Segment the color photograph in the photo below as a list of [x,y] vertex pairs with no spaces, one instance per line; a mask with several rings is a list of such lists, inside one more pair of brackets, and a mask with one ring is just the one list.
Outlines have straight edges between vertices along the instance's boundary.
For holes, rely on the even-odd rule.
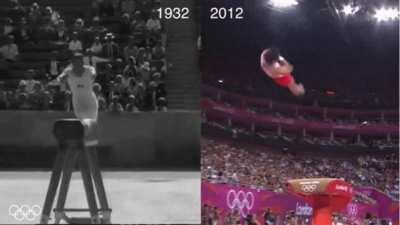
[[259,0],[249,1],[203,0],[201,38],[202,48],[200,60],[202,75],[201,96],[202,118],[201,161],[202,183],[202,224],[207,225],[344,225],[399,224],[399,150],[398,146],[399,114],[398,92],[399,74],[399,38],[398,1],[388,1],[329,0],[323,1],[291,0]]

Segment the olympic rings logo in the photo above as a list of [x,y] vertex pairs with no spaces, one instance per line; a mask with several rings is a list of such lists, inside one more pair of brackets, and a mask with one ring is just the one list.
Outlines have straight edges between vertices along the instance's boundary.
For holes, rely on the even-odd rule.
[[317,188],[317,185],[315,184],[303,184],[302,186],[301,184],[301,189],[303,192],[310,193],[315,192]]
[[25,221],[23,220],[31,221],[35,220],[37,216],[39,216],[41,213],[42,208],[38,205],[34,205],[31,207],[28,205],[22,205],[20,206],[15,204],[11,204],[9,208],[9,215],[13,217],[18,221]]
[[240,191],[236,192],[236,191],[231,189],[227,194],[226,199],[227,206],[232,210],[234,209],[238,209],[242,217],[246,217],[249,213],[252,208],[253,208],[255,199],[254,195],[252,192],[248,192]]

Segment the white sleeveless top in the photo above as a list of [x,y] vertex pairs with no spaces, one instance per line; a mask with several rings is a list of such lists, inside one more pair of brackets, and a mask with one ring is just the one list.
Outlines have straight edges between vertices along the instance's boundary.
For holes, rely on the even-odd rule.
[[73,95],[89,94],[94,91],[93,90],[93,85],[96,74],[94,67],[85,65],[83,75],[79,76],[74,75],[74,73],[72,69],[72,67],[67,67],[60,76],[66,76],[66,80],[68,84]]
[[98,104],[96,96],[93,91],[93,87],[94,81],[96,74],[94,67],[85,65],[83,74],[80,76],[75,76],[71,66],[67,67],[59,77],[64,77],[72,93],[72,100],[74,112],[78,119],[93,119],[97,120]]

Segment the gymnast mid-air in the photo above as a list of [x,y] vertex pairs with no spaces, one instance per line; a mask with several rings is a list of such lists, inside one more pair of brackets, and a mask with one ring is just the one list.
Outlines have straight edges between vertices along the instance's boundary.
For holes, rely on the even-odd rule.
[[304,86],[300,83],[296,83],[296,82],[292,75],[293,67],[285,58],[281,56],[279,48],[268,48],[263,51],[261,55],[260,60],[261,67],[265,74],[268,76],[276,83],[281,87],[288,88],[291,93],[295,96],[302,96],[305,94],[305,90]]

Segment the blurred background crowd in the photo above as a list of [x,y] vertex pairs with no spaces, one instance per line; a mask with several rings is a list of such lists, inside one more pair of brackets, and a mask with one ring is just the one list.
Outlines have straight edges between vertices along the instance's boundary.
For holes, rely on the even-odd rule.
[[[312,178],[326,177],[343,179],[356,186],[368,186],[376,188],[384,192],[392,198],[399,200],[399,182],[398,159],[396,154],[383,155],[379,157],[366,155],[351,159],[347,157],[325,157],[292,153],[254,144],[250,144],[237,141],[216,139],[207,137],[202,139],[202,180],[213,183],[226,184],[262,190],[268,190],[276,192],[285,192],[286,181],[289,179]],[[221,217],[225,224],[262,224],[273,225],[277,224],[290,225],[302,225],[311,224],[310,217],[298,215],[294,212],[289,212],[282,217],[267,211],[264,217],[264,221],[257,221],[256,217],[251,215],[242,221],[238,212],[234,211],[224,217],[221,215],[222,210],[210,205],[204,204],[202,207],[204,224],[221,224]],[[371,214],[367,214],[364,221],[357,224],[366,225],[381,225],[390,224],[385,220]],[[334,214],[332,225],[341,225],[354,224],[342,214]],[[369,201],[361,195],[356,195],[352,201],[361,202]]]
[[[395,199],[399,199],[398,159],[395,154],[385,155],[381,157],[367,156],[361,156],[355,159],[343,158],[328,158],[307,156],[300,154],[294,155],[284,151],[272,151],[267,147],[261,147],[254,145],[248,145],[242,146],[231,143],[230,144],[210,139],[202,139],[202,178],[209,181],[217,183],[224,183],[259,189],[269,190],[277,192],[283,192],[285,187],[285,182],[290,179],[310,178],[321,177],[327,177],[343,179],[355,186],[369,186],[374,187],[384,192]],[[349,174],[348,171],[354,171]]]
[[[275,215],[269,208],[263,213],[263,217],[259,220],[254,214],[250,214],[245,218],[241,220],[240,213],[236,210],[231,212],[224,216],[221,215],[221,210],[217,207],[205,204],[202,204],[202,224],[207,225],[217,225],[221,224],[228,225],[311,225],[312,223],[310,216],[296,215],[296,213],[292,211],[283,216]],[[368,214],[362,220],[354,222],[346,216],[339,213],[334,213],[332,216],[332,225],[389,225],[392,223],[385,219],[380,219],[375,216]]]

